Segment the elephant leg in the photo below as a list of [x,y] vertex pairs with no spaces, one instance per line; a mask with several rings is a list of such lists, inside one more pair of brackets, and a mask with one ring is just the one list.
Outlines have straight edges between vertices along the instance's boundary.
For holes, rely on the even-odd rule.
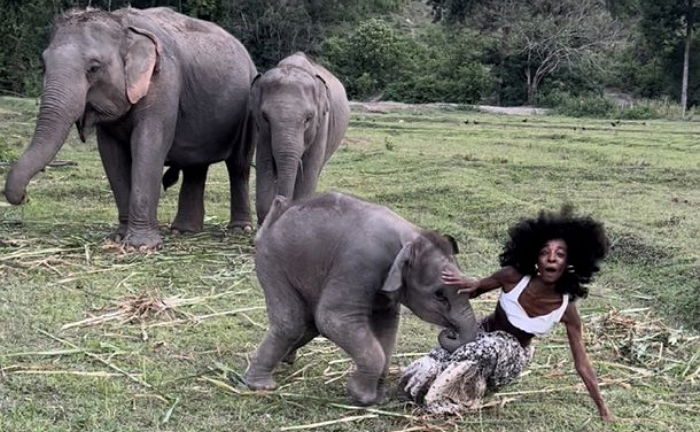
[[372,329],[382,348],[385,356],[385,362],[382,374],[383,377],[387,375],[395,343],[399,320],[399,308],[395,306],[387,309],[375,311],[371,317],[371,323]]
[[250,165],[244,167],[238,164],[227,161],[226,162],[228,170],[231,192],[231,204],[229,228],[241,228],[246,231],[252,230],[251,223],[249,200],[249,181]]
[[296,358],[297,350],[304,346],[317,336],[320,334],[314,325],[309,325],[301,339],[299,339],[292,349],[288,354],[283,357],[282,361],[283,363],[292,364],[295,362]]
[[290,356],[295,350],[309,341],[316,332],[311,315],[299,294],[289,285],[284,276],[275,271],[274,267],[267,266],[264,260],[259,260],[255,257],[258,264],[258,278],[265,291],[265,297],[269,320],[269,327],[260,345],[253,356],[250,365],[245,374],[245,382],[251,389],[260,390],[270,390],[275,388],[276,384],[272,377],[272,372],[281,360]]
[[131,180],[130,176],[131,168],[131,159],[128,146],[103,130],[97,127],[97,140],[99,152],[116,204],[118,212],[118,227],[115,233],[110,236],[113,240],[120,241],[126,236],[128,226],[129,210],[129,198],[131,186]]
[[145,120],[138,124],[132,133],[131,142],[132,165],[131,178],[131,187],[129,199],[129,223],[126,236],[124,240],[126,245],[141,250],[153,250],[162,245],[162,239],[158,231],[157,210],[160,195],[162,171],[167,153],[172,143],[175,126],[175,117],[171,119],[161,118],[153,118]]
[[356,366],[356,370],[348,380],[347,388],[352,397],[360,404],[367,405],[378,403],[385,397],[379,388],[379,381],[382,375],[386,360],[383,348],[372,329],[369,316],[359,311],[348,311],[341,305],[342,299],[335,299],[333,304],[322,300],[317,308],[316,321],[320,333],[335,343],[347,353],[353,360]]
[[172,224],[171,229],[175,232],[197,232],[202,230],[204,217],[204,191],[208,168],[207,164],[202,166],[183,168],[183,180],[179,195],[178,210],[176,217]]
[[249,388],[256,390],[273,390],[277,386],[272,376],[272,372],[281,360],[290,363],[294,361],[296,350],[307,343],[318,334],[313,327],[304,322],[294,323],[271,323],[245,374],[245,381]]
[[252,118],[248,118],[242,131],[241,136],[235,145],[234,152],[226,161],[230,184],[230,196],[231,200],[229,228],[241,228],[245,231],[252,231],[249,198],[249,184],[250,168],[255,147],[255,141],[253,129]]

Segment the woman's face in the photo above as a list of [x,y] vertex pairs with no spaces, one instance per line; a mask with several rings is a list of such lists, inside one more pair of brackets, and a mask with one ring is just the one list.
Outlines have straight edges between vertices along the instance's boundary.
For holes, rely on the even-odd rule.
[[567,245],[563,239],[552,239],[547,242],[540,250],[537,261],[540,277],[544,282],[555,283],[563,274],[566,269],[567,263]]

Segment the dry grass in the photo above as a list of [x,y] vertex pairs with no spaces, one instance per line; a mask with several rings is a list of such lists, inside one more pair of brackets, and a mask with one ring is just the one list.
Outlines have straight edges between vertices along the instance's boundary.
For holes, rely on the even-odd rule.
[[[700,416],[700,342],[697,331],[700,291],[697,284],[700,189],[700,163],[695,124],[664,122],[608,126],[606,122],[544,117],[527,119],[452,112],[440,113],[355,114],[347,141],[323,173],[321,188],[347,191],[387,205],[420,225],[452,233],[461,244],[460,262],[468,273],[481,276],[493,270],[506,227],[519,217],[569,201],[604,220],[616,245],[589,297],[579,305],[584,321],[587,346],[616,422],[608,426],[597,421],[595,410],[572,366],[563,330],[537,342],[534,362],[517,383],[486,399],[480,410],[460,418],[426,416],[418,407],[392,396],[384,406],[366,408],[350,405],[343,385],[352,365],[335,345],[320,337],[300,351],[296,364],[279,368],[275,376],[281,387],[272,393],[250,392],[240,378],[267,325],[263,299],[255,282],[252,237],[226,231],[228,196],[225,170],[215,166],[208,182],[206,231],[193,236],[171,237],[166,224],[174,215],[177,192],[165,192],[159,212],[166,244],[162,251],[146,255],[130,253],[105,240],[115,220],[114,205],[95,149],[71,142],[58,157],[77,163],[48,169],[30,184],[30,202],[22,207],[0,207],[0,431],[287,430],[361,431],[550,430],[693,430]],[[388,382],[390,390],[396,387],[401,368],[435,346],[436,328],[405,312]],[[31,127],[0,121],[0,133],[28,137]],[[473,303],[481,314],[494,306],[495,295]]]

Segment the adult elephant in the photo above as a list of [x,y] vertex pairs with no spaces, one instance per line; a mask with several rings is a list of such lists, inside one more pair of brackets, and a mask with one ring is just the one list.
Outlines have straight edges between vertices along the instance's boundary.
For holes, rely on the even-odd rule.
[[349,122],[349,105],[344,87],[340,81],[325,68],[309,60],[304,53],[298,52],[279,62],[276,67],[268,71],[252,84],[251,107],[256,127],[256,207],[259,226],[264,221],[274,197],[279,195],[292,199],[299,199],[311,195],[315,190],[321,169],[341,143]]
[[385,207],[338,193],[331,193],[292,203],[281,197],[275,197],[270,212],[256,238],[256,272],[265,295],[269,327],[245,375],[247,385],[254,389],[274,389],[272,371],[280,361],[293,362],[295,351],[320,334],[334,342],[352,357],[358,367],[348,382],[348,390],[356,401],[362,404],[378,403],[382,398],[381,379],[387,373],[399,323],[399,305],[404,304],[421,318],[444,327],[438,338],[444,348],[451,351],[475,338],[478,325],[467,295],[443,284],[440,273],[445,269],[458,269],[454,257],[457,247],[453,239],[434,232],[421,230]]
[[117,205],[119,225],[115,237],[130,246],[151,249],[162,243],[157,224],[157,207],[164,164],[172,167],[163,179],[166,186],[176,181],[180,170],[183,174],[178,211],[171,228],[178,231],[197,231],[202,228],[204,211],[203,195],[208,166],[219,161],[226,161],[231,187],[231,226],[250,226],[248,195],[249,166],[254,147],[250,133],[248,109],[251,82],[257,73],[249,54],[239,41],[216,25],[179,14],[168,8],[139,9],[127,8],[111,12],[92,9],[70,11],[56,18],[49,46],[43,53],[45,70],[40,110],[31,144],[8,174],[5,189],[7,200],[13,204],[23,203],[28,181],[52,160],[64,142],[71,126],[76,124],[82,140],[90,129],[96,128],[98,148]]

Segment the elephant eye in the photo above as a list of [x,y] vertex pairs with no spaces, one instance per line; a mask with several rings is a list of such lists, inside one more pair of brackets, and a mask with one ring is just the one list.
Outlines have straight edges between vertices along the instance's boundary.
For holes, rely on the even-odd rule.
[[101,65],[94,63],[89,66],[87,71],[89,74],[93,74],[99,71],[101,67]]
[[435,291],[434,295],[437,300],[441,302],[447,302],[448,300],[443,290],[442,289]]

